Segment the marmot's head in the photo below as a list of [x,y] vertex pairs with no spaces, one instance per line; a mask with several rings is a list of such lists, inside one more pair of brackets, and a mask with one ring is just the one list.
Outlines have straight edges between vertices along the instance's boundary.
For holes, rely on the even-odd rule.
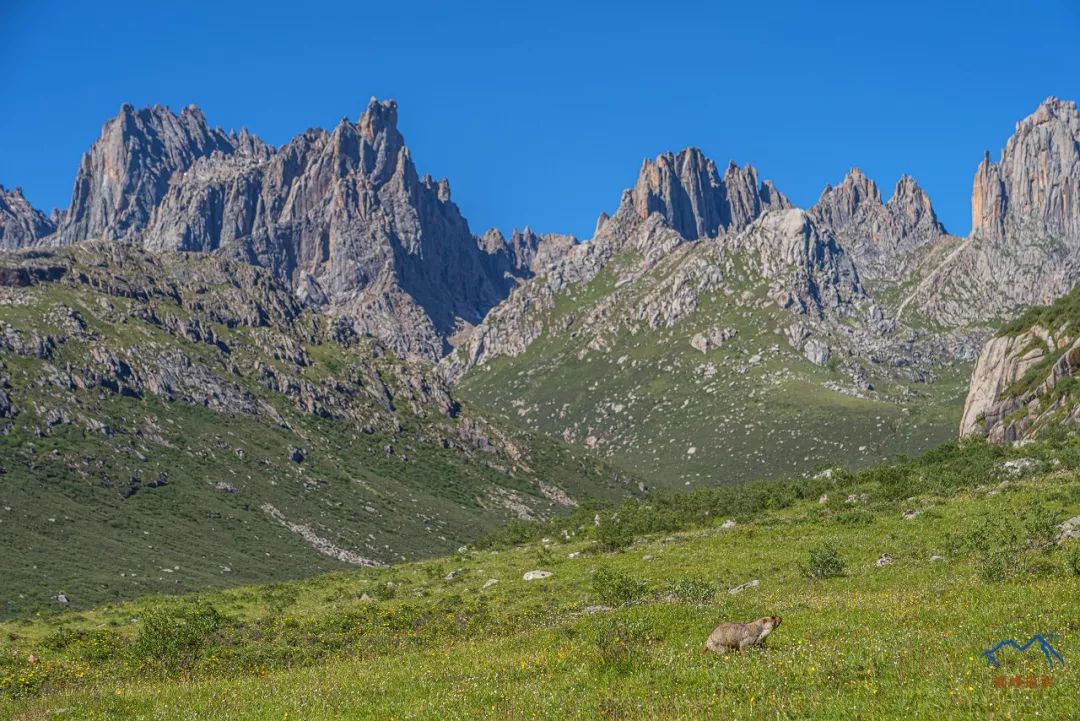
[[759,623],[760,622],[770,630],[774,629],[780,625],[782,620],[780,616],[772,616],[759,619]]

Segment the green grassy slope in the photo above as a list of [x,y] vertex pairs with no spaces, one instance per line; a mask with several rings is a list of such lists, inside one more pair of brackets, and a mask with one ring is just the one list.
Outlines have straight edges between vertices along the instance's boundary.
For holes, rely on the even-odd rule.
[[[550,527],[551,539],[510,547],[479,548],[431,561],[330,574],[304,581],[204,594],[185,602],[152,599],[0,625],[7,646],[0,660],[0,713],[14,718],[145,719],[569,718],[970,719],[1067,718],[1075,708],[1080,647],[1080,547],[1053,544],[1057,523],[1080,512],[1080,443],[1061,437],[1017,450],[974,444],[942,448],[921,460],[809,480],[757,484],[746,494],[712,491],[673,495],[601,513],[601,526],[577,516]],[[785,619],[765,647],[720,659],[703,653],[700,647],[715,623],[770,615]],[[991,669],[979,654],[1002,639],[1026,640],[1035,633],[1051,634],[1067,665],[1050,669],[1040,653],[1001,652],[1001,669]],[[805,574],[812,550],[831,545],[846,568],[841,575],[812,579]],[[600,529],[631,517],[637,529],[668,528],[623,540],[620,552],[605,552],[596,541],[613,538]],[[536,568],[554,572],[547,580],[522,581],[522,574]],[[995,678],[1021,678],[1021,688],[997,688]],[[734,595],[726,590],[754,578],[760,585]],[[884,552],[894,563],[875,564]]]
[[[315,548],[323,544],[382,563],[447,552],[518,515],[544,516],[565,510],[565,497],[620,498],[633,486],[625,474],[528,431],[492,427],[483,417],[455,403],[425,366],[397,359],[369,339],[342,337],[330,319],[303,308],[261,271],[203,256],[150,257],[127,249],[119,259],[92,250],[70,249],[45,259],[8,261],[65,267],[63,279],[26,287],[0,287],[0,390],[9,408],[0,417],[0,617],[56,606],[61,592],[76,608],[149,593],[175,593],[311,575],[351,564]],[[292,448],[304,451],[302,460],[290,459]]]
[[[671,278],[691,254],[706,252],[690,245],[676,252],[647,274],[615,290],[616,277],[636,261],[625,256],[586,285],[564,293],[543,319],[544,333],[517,357],[500,357],[471,371],[456,388],[458,395],[497,416],[593,450],[602,457],[648,476],[656,484],[668,487],[720,483],[809,471],[833,463],[862,466],[893,458],[897,454],[916,454],[955,436],[971,367],[960,363],[938,368],[928,384],[905,381],[867,363],[876,392],[852,393],[851,377],[839,367],[840,358],[821,368],[790,347],[783,330],[798,317],[767,302],[761,279],[744,278],[727,293],[702,294],[696,308],[673,326],[651,329],[634,320],[643,299]],[[736,337],[705,354],[691,346],[693,335],[714,328],[734,328]]]

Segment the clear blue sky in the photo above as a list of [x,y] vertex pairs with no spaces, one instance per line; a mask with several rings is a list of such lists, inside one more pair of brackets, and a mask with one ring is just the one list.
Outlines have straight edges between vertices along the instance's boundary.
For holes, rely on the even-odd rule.
[[38,207],[67,206],[79,157],[122,103],[202,106],[212,125],[249,129],[277,145],[309,126],[332,126],[344,115],[355,119],[371,95],[397,98],[401,125],[420,171],[449,177],[455,198],[475,231],[518,226],[590,236],[598,213],[615,208],[621,189],[633,183],[642,158],[696,144],[720,164],[751,162],[799,205],[813,204],[826,182],[838,182],[851,165],[861,166],[889,195],[899,174],[911,173],[926,187],[950,231],[967,233],[972,176],[985,148],[996,156],[1018,121],[1049,94],[1080,100],[1080,4],[1076,0],[849,2],[652,2],[571,3],[360,1],[341,3],[216,2],[208,3],[0,1],[0,184],[22,187]]

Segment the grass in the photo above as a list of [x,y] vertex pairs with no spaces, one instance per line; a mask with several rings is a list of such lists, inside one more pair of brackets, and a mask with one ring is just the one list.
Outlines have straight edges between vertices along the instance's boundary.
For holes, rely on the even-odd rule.
[[[147,598],[88,611],[0,623],[6,649],[0,661],[0,717],[93,719],[630,718],[908,719],[1063,718],[1073,709],[1080,680],[1074,659],[1080,651],[1080,579],[1070,567],[1071,548],[1043,544],[1047,518],[1059,521],[1080,513],[1077,440],[1061,439],[1009,451],[980,444],[946,447],[923,459],[820,479],[829,499],[791,497],[790,486],[777,482],[761,486],[778,501],[746,510],[735,527],[722,528],[725,515],[685,516],[681,530],[636,534],[624,551],[600,552],[593,523],[528,543],[467,549],[451,556],[390,567],[333,573],[299,581],[200,594],[187,599]],[[764,648],[718,659],[700,649],[716,622],[779,615],[785,619]],[[1024,640],[1037,633],[1061,633],[1055,644],[1068,665],[1050,670],[1040,654],[1004,652],[996,671],[979,654],[1004,638]],[[811,550],[829,544],[845,565],[843,574],[814,580],[804,572]],[[1001,462],[1021,455],[1032,459],[1026,471],[1011,476]],[[983,570],[988,556],[1004,557],[1004,572],[992,579]],[[551,578],[525,582],[521,574],[539,568],[552,571]],[[733,596],[726,590],[753,578],[761,584]],[[997,677],[1021,678],[1021,688],[997,688]],[[881,568],[874,562],[885,552],[895,561]]]

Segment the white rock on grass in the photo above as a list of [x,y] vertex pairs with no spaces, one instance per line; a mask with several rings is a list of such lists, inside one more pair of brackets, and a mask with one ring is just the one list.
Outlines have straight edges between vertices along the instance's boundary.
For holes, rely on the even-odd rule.
[[528,572],[523,575],[523,580],[526,581],[537,580],[550,577],[554,574],[550,571],[538,570],[534,570]]
[[760,582],[757,578],[729,589],[729,594],[735,595],[751,588],[754,588],[758,586]]
[[486,589],[498,583],[498,579],[490,578],[483,584],[482,589]]
[[1060,544],[1072,538],[1080,538],[1080,514],[1063,522],[1059,527],[1061,530],[1056,543]]

